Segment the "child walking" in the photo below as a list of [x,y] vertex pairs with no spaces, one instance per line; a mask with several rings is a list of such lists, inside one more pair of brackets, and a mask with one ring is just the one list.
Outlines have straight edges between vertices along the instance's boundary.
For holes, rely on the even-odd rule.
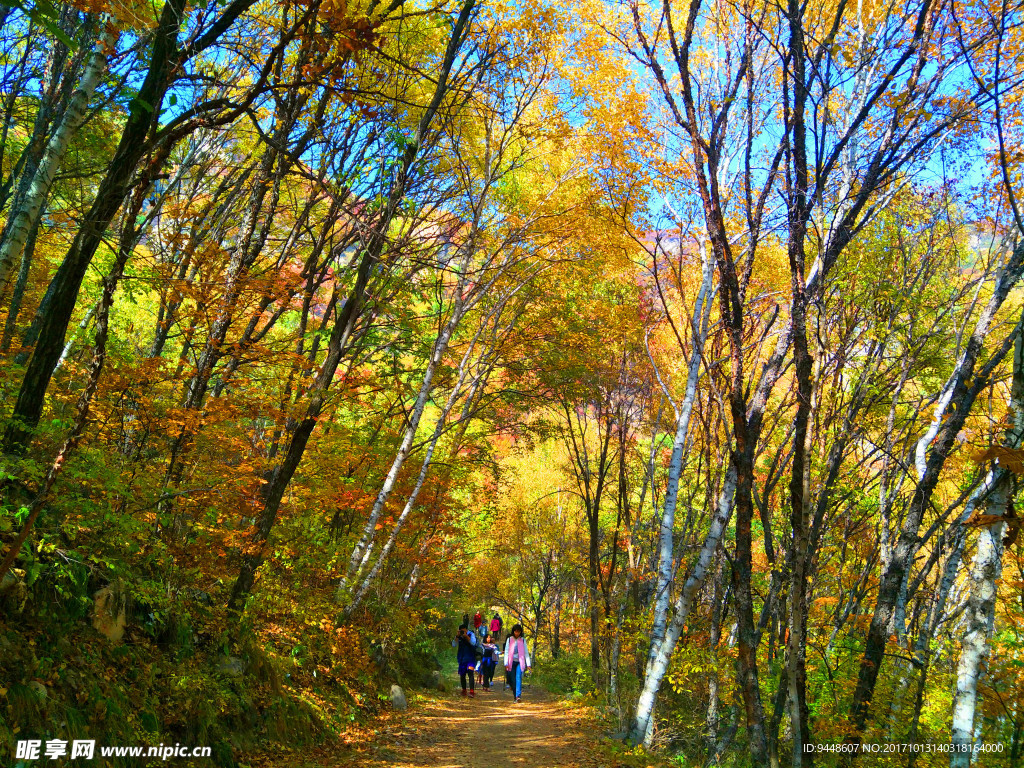
[[468,630],[468,624],[464,623],[459,626],[458,632],[452,642],[452,646],[457,648],[458,669],[461,685],[461,693],[462,697],[467,697],[467,675],[469,680],[469,689],[468,696],[475,698],[474,669],[476,662],[476,654],[475,649],[477,641],[474,634]]
[[498,648],[492,635],[488,634],[484,638],[483,647],[483,658],[481,664],[481,670],[483,675],[482,682],[484,690],[489,692],[491,688],[497,660]]
[[522,678],[524,668],[528,671],[531,667],[531,663],[525,640],[523,636],[523,628],[519,623],[512,627],[511,633],[506,641],[505,652],[505,666],[510,678],[516,703],[521,702]]

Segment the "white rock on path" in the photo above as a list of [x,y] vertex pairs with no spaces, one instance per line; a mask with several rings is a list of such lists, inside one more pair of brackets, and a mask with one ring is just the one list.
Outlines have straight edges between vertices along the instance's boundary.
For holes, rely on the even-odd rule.
[[408,708],[408,704],[403,690],[399,685],[395,684],[391,686],[390,697],[394,709],[400,711],[406,711]]

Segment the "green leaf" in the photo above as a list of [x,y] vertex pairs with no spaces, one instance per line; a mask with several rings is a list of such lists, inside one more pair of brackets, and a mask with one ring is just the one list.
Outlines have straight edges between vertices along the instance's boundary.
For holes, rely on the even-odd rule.
[[131,100],[129,104],[133,107],[136,105],[149,112],[153,112],[154,108],[152,104],[145,100],[140,97],[136,96]]

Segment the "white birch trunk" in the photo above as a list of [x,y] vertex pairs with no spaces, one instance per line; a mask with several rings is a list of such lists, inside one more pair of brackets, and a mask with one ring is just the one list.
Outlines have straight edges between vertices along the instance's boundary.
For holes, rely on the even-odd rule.
[[[957,679],[953,705],[951,768],[967,768],[971,763],[978,681],[989,656],[989,637],[992,631],[997,593],[996,583],[1001,573],[1002,544],[1001,540],[1004,524],[1000,522],[980,529],[975,556],[971,567],[970,580],[971,589],[966,613],[967,625],[957,669]],[[1001,514],[999,505],[1004,512],[1008,498],[1008,482],[1004,482],[993,492],[988,510],[989,514]]]
[[618,693],[618,668],[621,655],[622,627],[634,573],[637,566],[634,550],[634,544],[643,522],[645,500],[648,487],[652,484],[657,450],[660,443],[657,428],[661,421],[664,405],[664,396],[660,403],[652,432],[650,449],[635,518],[630,530],[627,548],[629,560],[624,582],[622,596],[617,609],[616,622],[609,669],[609,697],[615,706],[620,728],[623,723],[622,709]]
[[[957,671],[957,681],[953,704],[951,768],[968,768],[971,762],[974,739],[978,680],[984,670],[990,651],[989,640],[994,628],[995,607],[998,593],[997,584],[1001,574],[1003,545],[1002,536],[1005,524],[999,522],[981,528],[970,574],[970,590],[965,617],[966,625]],[[1012,425],[1004,435],[1003,446],[1011,450],[1019,450],[1024,440],[1024,339],[1019,335],[1015,341],[1010,406]],[[990,515],[1003,517],[1008,513],[1014,487],[1013,478],[1004,469],[987,501],[986,512]]]
[[40,219],[43,206],[72,138],[84,122],[88,106],[96,87],[106,70],[108,54],[115,49],[118,34],[111,17],[105,13],[100,19],[101,33],[77,87],[71,97],[62,119],[46,147],[21,207],[12,213],[9,235],[0,252],[0,292],[7,284],[14,264],[20,262],[28,237]]
[[[472,236],[458,271],[460,276],[455,291],[456,298],[451,317],[435,342],[414,407],[397,454],[376,498],[360,538],[353,550],[346,573],[340,578],[336,594],[336,602],[344,604],[352,582],[359,579],[370,558],[377,522],[396,483],[398,475],[410,451],[428,398],[432,389],[433,377],[446,352],[452,335],[467,313],[509,267],[511,262],[506,261],[496,268],[496,272],[490,280],[477,283],[466,295],[470,262],[475,252]],[[532,274],[528,279],[520,282],[494,309],[487,320],[494,322],[496,330],[498,321],[507,304],[536,274]],[[460,378],[456,390],[461,384],[465,362],[485,329],[486,320],[477,331],[460,366]],[[428,454],[428,458],[421,471],[422,476],[428,466],[436,440],[433,440]],[[472,398],[467,401],[467,409]],[[382,565],[383,558],[377,563]]]
[[[924,476],[927,464],[928,450],[940,430],[955,390],[963,377],[965,366],[973,348],[980,350],[997,312],[1005,300],[1011,286],[1018,281],[1014,278],[1008,279],[1010,274],[1017,271],[1020,245],[1018,245],[1002,268],[998,270],[995,282],[995,292],[989,299],[979,316],[967,345],[958,358],[954,369],[939,395],[931,423],[925,434],[920,438],[915,447],[915,465],[919,482]],[[1015,356],[1015,379],[1017,361]],[[971,365],[977,361],[976,356]]]
[[915,645],[915,655],[919,658],[923,658],[929,641],[943,619],[962,559],[966,541],[967,530],[963,525],[973,514],[979,502],[987,497],[995,486],[1003,480],[1006,470],[988,471],[984,480],[972,494],[954,525],[953,545],[944,567],[933,607],[929,614],[925,628],[920,633]]
[[702,248],[702,284],[694,305],[692,316],[693,347],[689,362],[684,398],[677,412],[676,429],[670,463],[665,499],[659,533],[658,575],[655,596],[654,618],[651,635],[651,645],[648,658],[648,671],[665,639],[671,593],[674,559],[674,520],[685,445],[698,383],[703,346],[707,330],[705,306],[710,308],[709,295],[712,287],[713,267],[706,250]]
[[638,703],[630,738],[636,742],[643,740],[649,746],[653,733],[652,718],[656,697],[669,664],[670,659],[692,605],[694,596],[704,580],[728,524],[733,509],[737,475],[735,467],[730,463],[723,484],[710,528],[693,569],[686,581],[675,604],[675,613],[655,657],[649,664]]
[[54,369],[58,370],[70,354],[79,335],[86,330],[99,309],[100,303],[98,300],[97,303],[93,304],[71,337],[66,343],[59,359]]
[[407,604],[418,581],[420,569],[420,563],[417,562],[414,566],[406,588],[402,596],[401,603],[403,606]]
[[427,366],[421,386],[397,453],[372,506],[371,511],[360,538],[353,550],[346,573],[340,580],[336,595],[337,602],[342,602],[346,593],[349,581],[358,577],[368,561],[376,527],[377,522],[396,483],[399,474],[410,452],[428,398],[433,386],[433,377],[447,347],[457,322],[458,312],[445,326],[441,334],[435,342],[432,354]]
[[431,356],[424,373],[424,377],[398,451],[372,507],[361,536],[354,548],[345,574],[340,578],[336,594],[336,602],[344,603],[349,590],[349,583],[359,578],[370,558],[377,522],[396,483],[399,474],[411,450],[427,400],[433,388],[433,378],[437,368],[446,353],[451,337],[467,311],[463,295],[472,248],[468,248],[459,271],[460,277],[455,291],[456,299],[451,316],[434,343]]
[[[979,502],[987,497],[997,483],[1002,483],[1006,470],[988,471],[983,482],[974,490],[957,519],[949,528],[953,533],[952,547],[944,565],[938,587],[930,608],[925,608],[925,614],[913,647],[913,658],[897,659],[900,678],[890,704],[903,701],[909,686],[912,669],[915,665],[918,670],[918,696],[921,696],[931,662],[929,644],[943,619],[947,603],[958,573],[966,540],[966,529],[963,524],[971,517]],[[919,699],[914,702],[912,722],[907,738],[907,743],[916,743],[921,708]],[[900,599],[903,605],[899,628],[904,628],[906,593],[910,574],[904,580],[903,592]],[[913,758],[907,768],[913,768]]]
[[[422,462],[416,483],[406,502],[401,513],[393,526],[392,531],[375,564],[369,573],[364,578],[349,604],[345,607],[345,614],[349,615],[362,601],[397,541],[398,536],[413,508],[427,476],[437,444],[447,425],[447,418],[461,394],[462,386],[469,368],[469,357],[472,351],[472,347],[464,354],[456,382],[435,425],[434,431]],[[460,420],[464,421],[468,416],[477,391],[486,377],[486,367],[475,379],[467,395]]]

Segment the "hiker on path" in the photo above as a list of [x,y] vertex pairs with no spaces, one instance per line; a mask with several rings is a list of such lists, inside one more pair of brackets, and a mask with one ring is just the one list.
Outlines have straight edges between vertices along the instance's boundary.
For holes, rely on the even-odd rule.
[[524,670],[529,671],[531,667],[531,662],[523,633],[523,628],[519,623],[512,627],[511,633],[507,639],[504,653],[506,671],[510,674],[516,704],[521,701],[522,679]]
[[483,618],[481,612],[478,610],[474,616],[473,620],[474,630],[478,636],[482,636],[481,633],[481,626],[483,622]]
[[491,691],[493,677],[497,664],[498,648],[492,635],[487,634],[482,645],[483,651],[483,657],[481,665],[481,670],[483,675],[482,682],[484,690]]
[[496,643],[500,641],[500,637],[502,626],[502,620],[499,613],[495,613],[490,623],[490,631],[494,638],[494,642]]
[[482,662],[484,657],[483,642],[484,633],[478,630],[476,633],[477,643],[475,649],[475,663],[474,670],[477,676],[477,683],[482,685],[483,679]]
[[467,623],[462,623],[459,628],[457,634],[452,642],[452,646],[457,648],[458,673],[460,677],[462,696],[467,697],[467,674],[469,679],[469,697],[475,697],[474,668],[476,661],[476,649],[477,641],[475,636],[468,628]]

